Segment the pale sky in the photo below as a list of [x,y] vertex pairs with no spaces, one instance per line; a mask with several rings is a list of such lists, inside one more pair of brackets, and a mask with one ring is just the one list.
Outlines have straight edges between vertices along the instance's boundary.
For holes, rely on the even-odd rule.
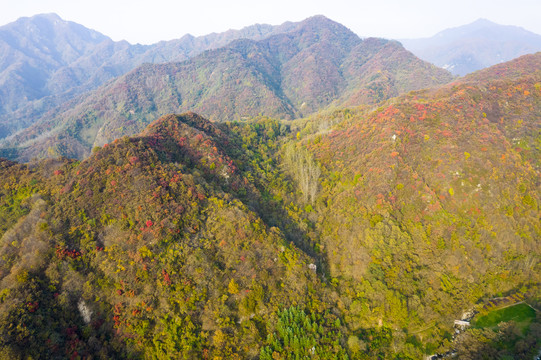
[[0,26],[24,16],[30,16],[41,13],[56,13],[65,20],[73,21],[102,33],[117,41],[126,39],[131,43],[151,44],[158,41],[175,39],[189,33],[195,36],[245,27],[257,23],[277,25],[287,21],[299,21],[311,16],[321,14],[346,26],[361,37],[410,38],[429,37],[444,29],[470,23],[481,17],[500,24],[519,26],[541,35],[541,0],[331,0],[279,0],[263,1],[251,0],[84,0],[0,0]]

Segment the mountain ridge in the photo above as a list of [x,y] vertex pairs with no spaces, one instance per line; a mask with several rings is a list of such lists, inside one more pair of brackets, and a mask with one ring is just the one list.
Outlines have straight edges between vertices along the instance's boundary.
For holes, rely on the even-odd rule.
[[84,356],[130,358],[166,356],[176,358],[286,358],[292,354],[308,357],[355,359],[415,359],[456,348],[458,358],[511,357],[528,360],[539,345],[539,318],[530,317],[529,323],[465,330],[453,340],[453,322],[471,309],[487,313],[501,298],[523,300],[539,308],[541,253],[539,211],[541,77],[538,52],[434,88],[413,91],[371,106],[329,109],[289,123],[262,117],[241,122],[214,123],[195,113],[171,114],[156,118],[138,134],[123,137],[97,148],[82,162],[61,158],[37,160],[25,165],[0,159],[0,353],[12,356]]
[[[89,158],[79,163],[64,159],[36,163],[32,166],[0,161],[3,185],[16,185],[23,195],[28,187],[36,187],[22,206],[31,210],[18,212],[17,205],[6,209],[3,205],[11,191],[4,187],[0,191],[0,210],[11,216],[0,216],[1,247],[0,275],[3,293],[0,303],[0,326],[6,329],[0,336],[0,353],[57,356],[139,357],[151,354],[145,347],[150,346],[157,356],[165,353],[172,357],[200,357],[212,354],[225,357],[257,357],[261,349],[253,344],[266,342],[266,318],[274,318],[281,308],[303,304],[320,281],[308,266],[313,260],[286,241],[284,233],[264,223],[251,203],[258,203],[261,195],[252,180],[244,177],[251,166],[234,140],[237,135],[193,113],[160,117],[142,133],[130,138],[126,137],[94,151]],[[323,295],[318,311],[313,311],[313,321],[324,329],[336,331],[335,316],[328,310],[327,301]],[[331,346],[334,336],[314,344],[314,350],[323,355],[344,352]],[[7,330],[7,324],[24,320],[24,331]],[[39,351],[30,345],[43,337],[55,342],[40,342],[46,348]],[[183,325],[173,332],[168,330],[171,318]],[[72,229],[71,236],[62,240],[57,238],[67,227]],[[124,335],[140,341],[132,346],[123,343]],[[181,336],[189,346],[171,347]],[[87,283],[86,291],[81,292],[80,279]],[[27,274],[24,281],[16,281],[17,275]],[[212,335],[205,344],[200,341],[206,334]],[[4,228],[11,220],[17,223],[14,227]],[[18,176],[17,185],[11,181],[11,176]],[[17,318],[15,312],[29,308]],[[91,294],[99,291],[99,299]]]
[[312,113],[327,106],[336,106],[346,102],[350,104],[374,103],[408,91],[440,84],[451,80],[451,76],[445,71],[418,60],[398,43],[380,39],[361,39],[344,26],[323,17],[314,17],[301,22],[290,32],[274,35],[262,40],[236,40],[223,48],[207,51],[196,57],[181,63],[144,65],[85,96],[47,114],[35,125],[4,141],[23,144],[52,131],[65,133],[63,141],[54,133],[38,148],[33,142],[34,152],[22,156],[27,159],[47,153],[49,147],[53,146],[53,153],[77,157],[86,156],[92,147],[102,145],[124,135],[138,133],[150,121],[164,113],[196,111],[215,121],[236,120],[261,114],[289,119]]
[[[5,128],[19,129],[32,118],[80,94],[93,89],[111,79],[125,73],[146,62],[159,63],[185,60],[206,50],[220,47],[237,38],[251,37],[257,39],[294,28],[296,23],[287,22],[281,25],[258,24],[238,30],[229,30],[223,33],[215,33],[199,37],[185,35],[181,38],[149,45],[131,44],[124,40],[116,42],[106,36],[78,24],[62,20],[56,13],[23,18],[0,28],[0,39],[4,36],[2,52],[4,56],[0,58],[0,94],[4,94],[0,103],[0,119]],[[62,45],[50,43],[47,47],[53,49],[58,56],[45,63],[39,56],[42,42],[26,42],[19,52],[20,66],[14,69],[8,66],[14,62],[5,57],[14,50],[9,44],[9,39],[27,36],[25,32],[32,28],[35,33],[49,31],[47,40],[69,36],[71,32],[66,32],[65,26],[73,27],[80,32],[94,35],[72,41],[80,47],[87,46],[89,51],[82,53],[70,50]],[[15,121],[9,122],[15,111],[23,112]],[[63,49],[69,54],[66,62],[60,59]]]

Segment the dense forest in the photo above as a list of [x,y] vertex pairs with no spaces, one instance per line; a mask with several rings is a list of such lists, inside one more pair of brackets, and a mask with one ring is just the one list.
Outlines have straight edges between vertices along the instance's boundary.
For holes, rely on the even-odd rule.
[[[241,120],[264,115],[283,120],[289,120],[309,115],[332,105],[374,103],[411,91],[443,84],[453,79],[450,73],[418,59],[395,41],[374,38],[362,39],[345,27],[324,17],[320,16],[304,20],[285,33],[277,34],[261,40],[240,39],[218,49],[205,52],[186,61],[160,64],[144,64],[92,91],[53,107],[43,104],[36,106],[39,111],[17,111],[4,122],[0,117],[0,156],[14,158],[20,161],[28,161],[34,157],[61,156],[81,159],[87,157],[94,146],[101,146],[125,135],[131,136],[140,132],[150,123],[164,114],[193,111],[214,122]],[[3,132],[2,127],[17,129]]]
[[[161,116],[135,135],[123,136],[93,149],[87,158],[72,159],[54,154],[22,163],[0,158],[0,359],[108,359],[113,358],[266,359],[420,359],[433,354],[446,354],[462,359],[531,359],[541,348],[541,191],[541,56],[541,52],[486,69],[439,87],[383,96],[359,106],[334,105],[294,121],[257,115],[215,123],[193,112]],[[468,321],[469,326],[459,330],[454,320]]]

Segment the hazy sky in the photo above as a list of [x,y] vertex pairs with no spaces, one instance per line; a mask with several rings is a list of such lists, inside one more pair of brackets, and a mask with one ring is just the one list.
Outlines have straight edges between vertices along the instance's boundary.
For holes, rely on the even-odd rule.
[[55,12],[64,19],[76,22],[100,32],[118,41],[124,39],[132,43],[146,44],[178,38],[187,33],[197,36],[229,29],[237,29],[257,23],[280,24],[286,21],[298,21],[313,15],[322,14],[346,26],[360,36],[373,36],[391,38],[407,38],[428,37],[446,28],[460,26],[474,21],[479,18],[485,18],[500,24],[520,26],[541,35],[541,0],[333,0],[268,0],[264,1],[232,0],[89,0],[84,1],[70,0],[1,0],[0,25],[11,22],[20,17]]

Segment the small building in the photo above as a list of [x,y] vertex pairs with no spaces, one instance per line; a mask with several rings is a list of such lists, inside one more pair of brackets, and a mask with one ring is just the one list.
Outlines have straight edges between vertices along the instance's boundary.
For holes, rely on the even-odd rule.
[[469,321],[459,320],[455,320],[454,322],[454,326],[462,330],[470,326],[470,322]]

